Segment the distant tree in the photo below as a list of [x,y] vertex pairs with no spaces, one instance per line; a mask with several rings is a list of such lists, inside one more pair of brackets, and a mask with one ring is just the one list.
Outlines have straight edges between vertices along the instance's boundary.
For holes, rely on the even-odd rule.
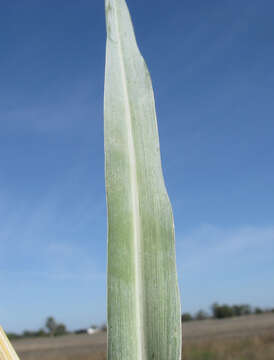
[[53,317],[48,317],[46,321],[46,324],[45,325],[48,330],[49,334],[52,336],[56,335],[55,334],[55,331],[58,325]]
[[246,304],[242,304],[241,306],[242,314],[240,315],[248,315],[252,313],[252,310],[250,305]]
[[73,332],[78,335],[82,334],[86,334],[87,333],[87,329],[78,329]]
[[212,308],[213,317],[217,319],[228,318],[228,317],[232,317],[234,313],[233,311],[233,307],[231,307],[225,304],[221,305],[217,304],[219,303],[214,303],[211,308]]
[[217,315],[219,306],[220,305],[216,302],[212,304],[211,307],[212,314],[214,318],[217,318]]
[[48,317],[45,325],[49,332],[50,336],[56,336],[63,335],[67,333],[66,327],[65,325],[61,323],[57,323],[55,319],[52,317]]
[[104,323],[101,327],[101,331],[106,332],[107,330],[107,325],[105,324]]
[[213,317],[217,319],[228,318],[228,317],[237,316],[248,315],[252,313],[252,310],[249,304],[234,305],[230,306],[226,304],[220,305],[218,303],[214,303],[211,308],[212,310]]
[[30,338],[39,337],[48,336],[48,334],[46,333],[44,329],[38,329],[40,330],[36,330],[32,331],[28,330],[23,331],[22,335],[21,336],[21,337],[26,338]]
[[22,336],[22,337],[27,338],[34,337],[34,332],[28,330],[24,330]]
[[45,330],[41,328],[42,329],[40,329],[37,331],[35,331],[35,337],[41,337],[48,336],[48,335],[45,331]]
[[195,318],[197,320],[204,320],[208,318],[208,314],[204,311],[202,310],[200,310],[196,313]]
[[262,314],[263,312],[263,311],[260,307],[256,307],[254,310],[254,313],[257,314]]
[[182,322],[185,322],[193,320],[193,318],[191,314],[189,313],[183,313],[181,317]]
[[7,338],[8,336],[9,340],[14,340],[19,339],[23,336],[16,333],[7,333]]
[[60,323],[61,324],[57,324],[57,326],[56,326],[54,335],[57,336],[63,335],[67,333],[66,326],[64,324]]
[[241,305],[233,305],[232,308],[233,316],[239,316],[243,315],[243,309]]

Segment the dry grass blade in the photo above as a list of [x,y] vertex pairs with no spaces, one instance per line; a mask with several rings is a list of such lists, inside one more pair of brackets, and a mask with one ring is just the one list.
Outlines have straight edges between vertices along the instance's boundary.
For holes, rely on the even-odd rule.
[[8,339],[4,331],[0,325],[0,360],[19,360],[19,358],[16,353]]

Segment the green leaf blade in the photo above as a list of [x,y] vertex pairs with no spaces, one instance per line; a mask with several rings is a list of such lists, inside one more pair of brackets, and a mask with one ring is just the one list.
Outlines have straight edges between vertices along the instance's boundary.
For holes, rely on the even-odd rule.
[[123,360],[127,359],[146,360],[150,359],[175,360],[180,359],[181,345],[180,301],[177,281],[175,257],[173,215],[165,187],[162,173],[154,98],[150,77],[146,66],[137,46],[128,10],[124,0],[106,0],[107,39],[104,112],[105,116],[105,154],[106,184],[108,211],[108,354],[110,360]]

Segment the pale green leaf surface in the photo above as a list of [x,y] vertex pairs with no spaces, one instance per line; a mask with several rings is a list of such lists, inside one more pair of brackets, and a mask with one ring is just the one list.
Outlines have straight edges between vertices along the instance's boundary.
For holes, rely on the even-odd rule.
[[181,312],[176,270],[173,217],[171,207],[164,183],[162,172],[154,97],[149,73],[137,46],[129,13],[124,0],[106,0],[107,38],[105,84],[104,114],[105,120],[105,161],[108,221],[108,360],[179,360],[181,352]]

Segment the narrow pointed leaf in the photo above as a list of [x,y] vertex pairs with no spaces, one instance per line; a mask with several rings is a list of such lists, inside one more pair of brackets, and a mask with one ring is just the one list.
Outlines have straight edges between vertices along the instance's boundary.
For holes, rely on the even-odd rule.
[[130,17],[125,0],[106,0],[107,45],[106,58],[104,113],[105,117],[105,163],[108,218],[108,352],[109,360],[179,360],[181,353],[181,329],[180,304],[176,270],[173,216],[162,173],[154,98],[149,72],[137,46]]
[[16,353],[8,339],[4,331],[0,325],[0,360],[19,360],[19,359]]

